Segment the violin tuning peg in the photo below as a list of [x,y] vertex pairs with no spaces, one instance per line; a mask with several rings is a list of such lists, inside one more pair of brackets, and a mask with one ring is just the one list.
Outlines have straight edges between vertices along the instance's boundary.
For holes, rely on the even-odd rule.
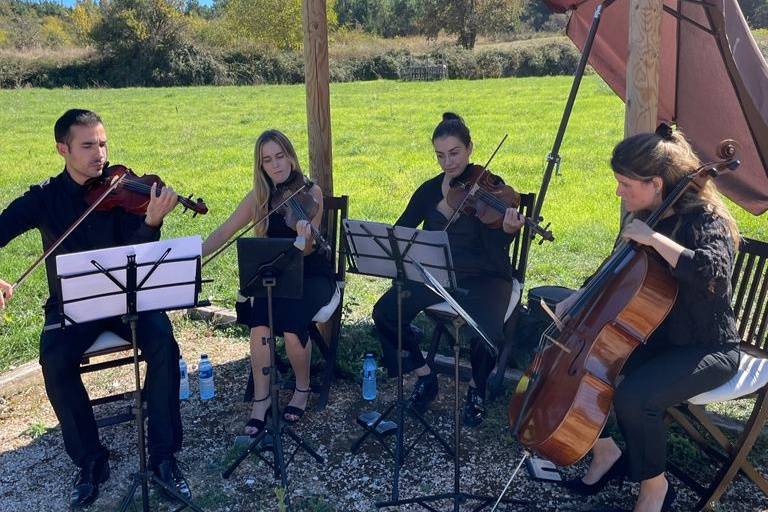
[[198,212],[195,211],[192,215],[193,219],[194,218],[198,215]]

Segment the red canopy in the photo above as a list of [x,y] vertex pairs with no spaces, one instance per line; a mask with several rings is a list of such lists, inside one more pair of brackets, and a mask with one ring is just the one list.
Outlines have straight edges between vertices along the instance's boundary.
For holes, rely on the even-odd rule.
[[[703,160],[716,160],[715,149],[721,140],[731,138],[739,141],[741,165],[738,170],[724,174],[716,180],[719,189],[730,199],[757,216],[768,209],[768,67],[750,32],[736,0],[707,0],[703,3],[686,0],[665,0],[662,27],[658,119],[673,122],[686,134]],[[626,64],[628,56],[629,0],[617,0],[604,10],[589,62],[621,99],[626,100]],[[555,12],[573,11],[566,32],[579,48],[583,48],[598,0],[543,0]]]

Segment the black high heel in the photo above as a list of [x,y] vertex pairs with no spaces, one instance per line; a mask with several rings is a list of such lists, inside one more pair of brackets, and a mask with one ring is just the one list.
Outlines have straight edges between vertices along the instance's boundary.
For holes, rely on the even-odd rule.
[[[305,412],[305,409],[290,405],[289,405],[284,408],[283,418],[286,422],[291,423],[295,423],[299,421],[303,416]],[[311,388],[305,389],[294,388],[294,395],[296,392],[305,393],[311,393]],[[292,419],[287,416],[295,416],[295,419]]]
[[578,478],[562,481],[561,485],[573,493],[586,496],[596,494],[601,491],[604,487],[614,479],[618,479],[621,486],[626,475],[626,462],[624,452],[603,476],[596,482],[592,484],[585,483],[580,477]]
[[[264,419],[261,419],[250,417],[245,426],[244,430],[244,434],[251,437],[255,437],[259,435],[262,431],[266,425],[266,417],[270,414],[271,410],[271,404],[266,410],[264,415]],[[262,399],[258,400],[254,400],[253,403],[259,403],[270,399],[270,394],[268,396]],[[249,429],[255,429],[255,431],[249,431]]]

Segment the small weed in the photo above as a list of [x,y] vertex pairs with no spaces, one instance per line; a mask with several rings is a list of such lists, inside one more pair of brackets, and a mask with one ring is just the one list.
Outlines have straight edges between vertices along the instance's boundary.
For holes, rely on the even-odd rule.
[[49,429],[41,422],[36,422],[31,425],[23,431],[21,435],[33,439],[37,439],[43,436]]

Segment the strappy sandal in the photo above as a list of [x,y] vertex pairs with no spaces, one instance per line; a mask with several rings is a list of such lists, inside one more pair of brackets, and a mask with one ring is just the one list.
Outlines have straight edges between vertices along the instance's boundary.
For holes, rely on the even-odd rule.
[[[283,415],[284,420],[289,423],[295,423],[299,421],[305,413],[305,409],[300,408],[290,405],[285,407]],[[298,392],[303,393],[310,393],[312,389],[308,389],[302,390],[303,389],[294,388],[294,394]],[[294,419],[289,418],[288,415],[294,416],[296,418]]]
[[[252,417],[250,417],[245,426],[244,430],[244,434],[251,437],[255,437],[259,435],[262,431],[266,425],[266,417],[270,414],[271,408],[271,404],[266,410],[264,415],[264,419],[259,419]],[[269,394],[267,396],[261,399],[252,401],[253,404],[263,402],[271,398]]]

